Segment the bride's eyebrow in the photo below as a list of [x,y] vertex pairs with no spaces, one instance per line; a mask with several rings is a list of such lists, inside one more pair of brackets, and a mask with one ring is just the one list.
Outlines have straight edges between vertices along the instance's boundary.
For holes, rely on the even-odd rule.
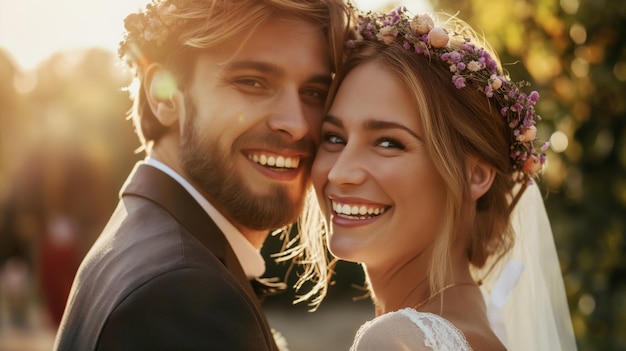
[[366,130],[376,130],[395,129],[399,129],[403,130],[420,140],[423,140],[418,134],[409,128],[404,125],[399,123],[379,120],[373,119],[368,119],[363,122],[363,125]]
[[[394,122],[383,121],[374,119],[368,119],[363,122],[364,129],[369,130],[376,131],[390,129],[400,129],[405,131],[413,136],[419,140],[424,140],[418,134],[409,128],[401,124]],[[327,123],[335,126],[339,128],[343,128],[343,123],[339,117],[329,114],[323,119],[322,123]]]
[[340,128],[343,128],[343,122],[337,117],[333,115],[329,114],[323,118],[322,123],[328,123]]

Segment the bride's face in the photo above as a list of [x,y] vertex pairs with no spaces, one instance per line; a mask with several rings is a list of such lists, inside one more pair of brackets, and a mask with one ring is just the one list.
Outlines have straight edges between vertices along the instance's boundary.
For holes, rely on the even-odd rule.
[[369,268],[375,266],[402,265],[432,245],[443,211],[445,199],[445,187],[427,151],[418,109],[410,93],[390,71],[379,64],[367,63],[354,69],[344,80],[322,125],[322,141],[313,166],[312,177],[319,199],[332,230],[329,240],[329,247],[333,254],[345,260],[365,263]]

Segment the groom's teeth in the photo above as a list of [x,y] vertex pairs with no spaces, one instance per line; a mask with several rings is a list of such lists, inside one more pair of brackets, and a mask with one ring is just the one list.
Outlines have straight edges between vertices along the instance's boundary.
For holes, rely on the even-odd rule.
[[249,159],[261,165],[266,166],[277,168],[288,168],[293,169],[298,168],[299,163],[300,159],[296,157],[274,156],[268,156],[264,154],[255,154],[247,156]]

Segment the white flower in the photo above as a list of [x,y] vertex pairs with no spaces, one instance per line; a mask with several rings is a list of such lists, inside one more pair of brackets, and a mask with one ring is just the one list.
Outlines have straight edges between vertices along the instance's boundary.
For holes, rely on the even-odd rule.
[[492,74],[489,80],[491,87],[495,90],[499,89],[502,85],[502,82],[499,77],[496,76],[498,75]]
[[410,27],[413,32],[417,34],[425,34],[429,32],[434,26],[434,22],[429,15],[424,14],[420,15],[414,17],[410,23]]
[[475,72],[479,71],[482,67],[480,63],[480,62],[474,60],[470,62],[469,62],[467,66],[468,69],[474,72]]
[[535,139],[537,134],[537,130],[535,126],[533,125],[526,129],[522,135],[524,137],[520,140],[524,142],[529,142],[534,140]]

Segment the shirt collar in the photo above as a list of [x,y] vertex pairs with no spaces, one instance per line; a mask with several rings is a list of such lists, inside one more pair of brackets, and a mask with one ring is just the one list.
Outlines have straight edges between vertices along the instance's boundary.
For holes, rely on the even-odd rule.
[[189,192],[189,193],[206,212],[211,218],[223,233],[229,243],[240,263],[247,277],[251,279],[260,277],[265,271],[265,261],[259,249],[255,248],[234,225],[227,220],[224,216],[185,179],[181,175],[165,164],[151,157],[145,157],[145,163],[162,171],[174,179]]

